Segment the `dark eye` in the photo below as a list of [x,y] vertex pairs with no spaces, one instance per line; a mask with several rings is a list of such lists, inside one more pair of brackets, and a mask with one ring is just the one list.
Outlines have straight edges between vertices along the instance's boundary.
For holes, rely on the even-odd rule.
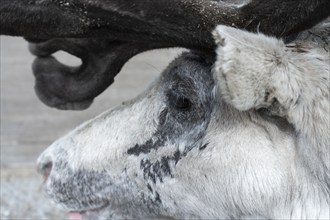
[[190,100],[184,97],[179,97],[176,99],[175,106],[178,110],[186,111],[190,109],[191,108],[191,104]]
[[191,101],[187,98],[183,96],[177,94],[171,93],[168,96],[170,105],[174,108],[181,111],[185,111],[190,110],[190,109],[192,105]]

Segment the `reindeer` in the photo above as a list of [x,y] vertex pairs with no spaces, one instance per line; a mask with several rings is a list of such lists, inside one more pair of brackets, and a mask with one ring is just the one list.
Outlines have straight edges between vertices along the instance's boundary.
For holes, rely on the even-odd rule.
[[[328,20],[295,36],[289,35],[301,30],[301,24],[315,24],[328,13],[321,9],[328,1],[315,1],[307,11],[321,12],[320,17],[294,22],[275,30],[275,37],[283,36],[285,41],[265,35],[216,24],[229,24],[250,30],[256,29],[259,19],[246,19],[243,15],[245,10],[259,1],[236,7],[229,3],[208,1],[180,1],[176,2],[148,1],[125,4],[120,1],[97,2],[86,9],[88,15],[97,8],[106,9],[111,19],[93,14],[103,22],[95,23],[74,17],[71,21],[78,22],[74,29],[64,24],[60,32],[65,36],[92,36],[96,33],[106,33],[107,28],[112,27],[116,40],[109,38],[100,41],[89,39],[54,39],[43,43],[31,35],[26,35],[31,41],[40,42],[31,46],[31,50],[40,57],[34,65],[39,97],[49,104],[61,108],[87,108],[94,97],[106,87],[113,77],[105,74],[113,64],[116,68],[114,74],[134,54],[153,48],[179,46],[194,49],[177,58],[146,91],[136,98],[85,123],[50,146],[38,159],[38,169],[45,179],[44,187],[48,195],[58,203],[85,218],[111,218],[240,219],[244,218],[285,219],[325,219],[329,217],[330,166],[329,137],[329,36],[330,24]],[[111,66],[96,65],[96,73],[104,73],[91,78],[87,70],[92,70],[91,66],[84,65],[78,70],[62,66],[48,55],[59,49],[64,49],[94,64],[106,63]],[[261,19],[260,30],[270,34],[270,22]],[[87,24],[102,24],[95,32],[83,31]],[[41,38],[56,35],[56,27],[50,26]],[[64,6],[69,3],[65,16],[72,15],[71,1],[61,1]],[[50,7],[47,1],[37,1],[38,5]],[[153,11],[163,5],[164,13]],[[182,19],[179,12],[188,9]],[[125,22],[123,26],[118,27],[117,21]],[[124,31],[128,32],[125,40]],[[61,84],[64,89],[58,90]],[[74,7],[82,8],[82,4]],[[168,18],[171,11],[173,17]],[[77,77],[71,73],[79,73]]]
[[79,215],[89,219],[117,218],[232,219],[258,218],[267,219],[329,219],[330,160],[329,141],[330,134],[329,121],[329,38],[330,22],[326,22],[311,30],[301,33],[294,42],[285,45],[282,40],[221,25],[217,27],[213,33],[216,45],[216,62],[195,52],[184,53],[174,61],[146,91],[134,99],[104,113],[85,123],[50,146],[38,159],[39,172],[44,176],[46,192],[53,200]]

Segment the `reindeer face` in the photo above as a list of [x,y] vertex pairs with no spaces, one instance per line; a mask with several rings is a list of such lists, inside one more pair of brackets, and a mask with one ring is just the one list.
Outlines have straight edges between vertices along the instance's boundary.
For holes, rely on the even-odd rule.
[[[82,125],[65,137],[57,141],[44,152],[39,159],[39,167],[45,178],[45,188],[48,194],[57,202],[72,210],[83,212],[87,210],[86,215],[92,217],[96,215],[100,216],[143,217],[163,216],[169,208],[171,210],[182,209],[177,202],[186,200],[186,196],[195,196],[192,190],[190,195],[182,194],[181,190],[186,190],[180,181],[188,181],[199,173],[204,179],[203,168],[194,169],[195,157],[206,149],[210,143],[206,136],[211,115],[215,113],[215,86],[210,64],[196,55],[190,54],[185,54],[170,65],[148,91],[134,99]],[[187,164],[191,165],[191,175],[186,173],[178,179],[178,174],[187,168]]]
[[[273,144],[263,126],[251,121],[249,115],[237,111],[222,102],[218,94],[217,80],[211,72],[211,65],[197,55],[187,53],[176,59],[151,87],[137,98],[101,115],[82,125],[65,137],[57,141],[39,157],[39,171],[45,176],[45,187],[47,194],[57,202],[70,210],[77,212],[88,218],[135,218],[156,217],[193,218],[239,218],[244,210],[266,209],[276,197],[277,192],[282,192],[283,182],[287,181],[285,162],[289,153],[282,149],[274,150]],[[281,134],[281,142],[291,139],[273,125],[266,125],[274,127],[272,132]]]

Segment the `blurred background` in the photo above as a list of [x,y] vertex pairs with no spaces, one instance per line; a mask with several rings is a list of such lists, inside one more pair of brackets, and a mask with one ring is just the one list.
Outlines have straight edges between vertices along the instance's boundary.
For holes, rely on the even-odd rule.
[[[94,117],[106,110],[134,97],[146,88],[160,73],[182,50],[172,49],[152,51],[141,54],[131,59],[124,67],[119,75],[115,78],[115,82],[103,93],[97,97],[89,109],[82,111],[62,111],[48,107],[41,102],[34,93],[34,78],[31,68],[34,57],[28,52],[27,43],[21,38],[0,36],[0,92],[1,114],[0,118],[1,164],[1,181],[0,192],[1,196],[0,213],[0,219],[66,219],[66,214],[62,209],[47,199],[42,190],[42,178],[38,176],[35,168],[38,155],[54,141],[86,120]],[[54,56],[63,63],[74,66],[81,64],[78,59],[63,52],[58,52]]]

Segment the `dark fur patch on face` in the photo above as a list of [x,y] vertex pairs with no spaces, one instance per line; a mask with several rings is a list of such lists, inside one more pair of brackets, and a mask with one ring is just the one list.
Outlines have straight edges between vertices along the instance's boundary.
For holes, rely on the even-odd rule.
[[[200,149],[205,149],[207,145],[203,144],[203,139],[213,110],[214,102],[212,93],[214,86],[214,80],[211,71],[211,67],[209,63],[199,56],[191,53],[186,53],[173,62],[163,74],[158,94],[165,106],[159,114],[157,130],[151,139],[147,140],[144,144],[137,144],[133,147],[127,150],[127,154],[136,156],[145,155],[145,157],[141,160],[140,165],[144,178],[150,180],[154,183],[158,182],[163,182],[164,177],[168,177],[173,178],[172,169],[187,152],[196,147]],[[173,151],[173,156],[162,156],[155,161],[151,161],[146,155],[152,151],[156,151],[160,148],[171,145],[176,147]],[[184,150],[179,150],[179,145],[185,145]]]
[[[112,187],[113,183],[111,179],[105,171],[95,172],[97,171],[88,171],[82,170],[74,171],[70,169],[67,163],[60,160],[56,162],[53,171],[52,169],[52,174],[49,178],[48,182],[46,189],[47,194],[51,196],[57,203],[64,204],[69,208],[73,210],[77,210],[89,207],[98,207],[103,205],[107,203],[107,196],[106,189]],[[98,196],[100,192],[104,192],[102,197]],[[59,173],[62,175],[55,175]]]
[[156,181],[163,182],[163,178],[165,177],[169,177],[173,178],[173,175],[171,171],[171,167],[170,163],[175,164],[179,161],[180,157],[180,153],[178,150],[173,156],[169,157],[170,156],[165,156],[161,157],[161,159],[156,161],[152,163],[149,159],[145,159],[141,160],[140,165],[140,167],[143,171],[143,175],[145,180],[150,179],[153,183],[156,184]]
[[203,146],[199,147],[199,150],[203,150],[207,147],[209,143],[205,144]]
[[[130,218],[137,218],[136,213],[146,213],[151,216],[157,216],[160,205],[162,202],[159,193],[152,189],[150,184],[148,188],[151,193],[146,193],[137,188],[134,182],[130,181],[125,171],[123,171],[123,175],[114,177],[106,171],[95,171],[79,170],[75,171],[70,169],[65,159],[57,161],[54,169],[46,184],[46,192],[55,202],[63,205],[68,209],[74,211],[85,211],[105,206],[105,209],[99,212],[95,213],[91,216],[86,216],[92,219],[98,218],[101,216],[107,216],[107,218],[112,215],[116,216],[116,212],[120,216],[127,216]],[[139,212],[134,211],[138,206]]]
[[[56,202],[60,203],[73,210],[80,210],[97,208],[105,204],[109,204],[112,208],[121,207],[119,211],[126,207],[125,212],[129,212],[133,207],[138,207],[139,210],[143,210],[147,213],[151,213],[162,208],[162,202],[161,195],[153,188],[155,184],[164,182],[166,178],[174,178],[175,174],[174,167],[178,165],[181,158],[186,156],[193,149],[204,149],[206,146],[203,141],[211,116],[215,102],[212,93],[214,86],[214,81],[211,72],[211,65],[198,56],[191,53],[187,53],[174,61],[165,72],[161,75],[161,81],[157,86],[156,96],[161,104],[162,108],[158,115],[158,127],[152,138],[143,144],[138,144],[127,150],[127,154],[141,157],[139,169],[145,181],[146,191],[141,190],[128,176],[124,168],[122,175],[111,176],[113,175],[106,171],[102,171],[72,170],[68,164],[67,157],[55,162],[45,190]],[[155,158],[156,152],[153,157],[149,157],[150,153],[158,150],[167,146],[171,146],[167,155],[161,155]]]
[[134,155],[137,156],[141,154],[145,154],[150,152],[153,149],[157,150],[160,147],[165,143],[161,140],[156,141],[155,143],[150,139],[145,143],[141,145],[136,144],[133,148],[128,149],[127,153],[130,155]]

